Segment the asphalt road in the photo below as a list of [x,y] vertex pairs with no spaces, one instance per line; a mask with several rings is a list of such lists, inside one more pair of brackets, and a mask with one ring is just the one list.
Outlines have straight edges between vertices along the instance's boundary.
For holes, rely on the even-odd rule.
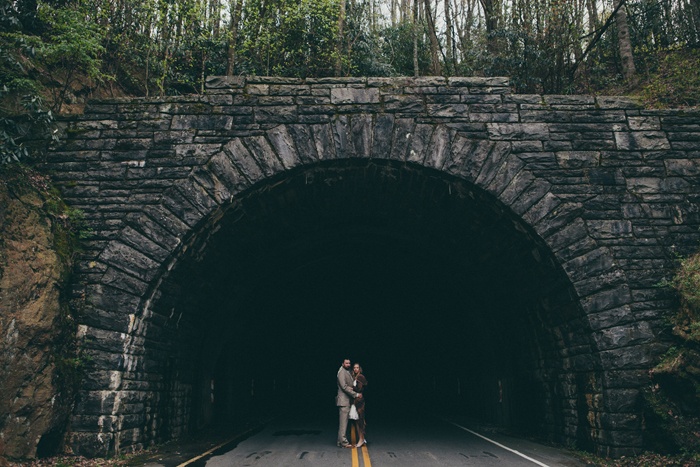
[[520,439],[474,430],[464,424],[454,424],[429,415],[418,415],[408,418],[386,417],[376,420],[369,417],[367,435],[368,445],[360,449],[346,449],[336,447],[337,419],[326,414],[322,416],[288,417],[278,417],[259,432],[233,446],[215,452],[188,465],[193,466],[223,467],[236,466],[325,466],[374,467],[391,466],[411,467],[440,466],[561,466],[576,467],[585,465],[566,452]]

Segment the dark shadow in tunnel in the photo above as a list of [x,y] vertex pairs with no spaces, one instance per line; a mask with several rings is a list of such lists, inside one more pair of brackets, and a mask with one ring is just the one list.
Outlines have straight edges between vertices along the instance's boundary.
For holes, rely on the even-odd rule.
[[580,326],[582,314],[567,278],[540,239],[501,203],[477,188],[418,167],[367,161],[347,161],[294,172],[247,193],[209,230],[188,260],[182,262],[167,280],[155,313],[180,316],[177,329],[169,331],[176,342],[177,368],[172,377],[191,385],[190,430],[212,423],[266,416],[282,408],[334,414],[335,374],[344,357],[361,363],[370,382],[367,394],[368,405],[377,417],[416,403],[424,410],[460,414],[514,430],[538,431],[543,437],[560,437],[565,424],[561,406],[566,405],[558,385],[566,373],[562,356],[574,347],[584,354],[588,337],[570,343],[571,327]]

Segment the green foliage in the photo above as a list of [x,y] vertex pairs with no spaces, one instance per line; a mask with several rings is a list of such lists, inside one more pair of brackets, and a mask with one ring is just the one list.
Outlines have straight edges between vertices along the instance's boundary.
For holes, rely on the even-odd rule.
[[[4,111],[0,112],[0,166],[14,162],[18,162],[22,159],[35,155],[39,152],[31,143],[43,139],[56,139],[56,132],[53,127],[54,117],[51,111],[45,109],[40,98],[36,95],[29,94],[21,97],[21,111],[13,114]],[[5,95],[9,93],[9,89],[5,85],[0,91],[0,103]]]
[[640,94],[647,106],[659,108],[697,106],[700,102],[700,49],[678,49],[660,52],[647,61],[652,72],[641,88]]
[[[689,329],[697,327],[700,322],[700,252],[685,259],[680,260],[680,266],[670,284],[679,294],[681,301],[681,309],[678,317],[680,322],[678,324],[686,323]],[[696,336],[692,336],[692,340],[700,341]]]
[[95,80],[100,82],[111,78],[102,72],[102,63],[100,58],[104,50],[100,30],[94,22],[87,20],[85,12],[78,8],[55,8],[46,3],[39,3],[37,17],[44,24],[45,32],[41,38],[34,38],[33,42],[36,49],[36,59],[33,66],[41,69],[54,81],[61,84],[50,88],[53,92],[54,108],[59,111],[68,91],[77,79]]
[[240,29],[240,55],[244,58],[239,71],[247,74],[301,77],[314,76],[332,76],[335,68],[337,56],[336,45],[338,41],[338,0],[251,0],[246,3],[246,8]]
[[663,452],[678,452],[683,449],[695,453],[700,452],[700,253],[679,261],[679,267],[672,280],[665,285],[672,287],[678,294],[680,305],[676,313],[670,317],[669,322],[674,339],[674,345],[670,347],[657,366],[650,372],[652,384],[645,393],[646,417],[650,447]]
[[[59,111],[73,84],[79,79],[105,80],[106,76],[101,72],[102,64],[99,57],[102,52],[101,37],[95,25],[85,19],[85,14],[78,9],[65,7],[56,8],[47,3],[39,2],[30,14],[4,5],[0,11],[0,165],[18,161],[40,153],[44,142],[56,137],[57,132],[53,129],[54,111]],[[22,17],[31,24],[33,30],[42,30],[41,36],[29,32],[23,26]],[[50,96],[50,104],[46,106],[44,96]]]
[[[405,22],[392,26],[390,25],[381,31],[383,39],[381,43],[382,51],[390,68],[391,74],[402,76],[414,76],[414,57],[413,47],[414,23],[410,22]],[[422,34],[419,36],[418,49],[418,54],[419,70],[427,70],[430,66],[430,54],[429,47],[426,36]],[[420,25],[421,31],[424,27]]]

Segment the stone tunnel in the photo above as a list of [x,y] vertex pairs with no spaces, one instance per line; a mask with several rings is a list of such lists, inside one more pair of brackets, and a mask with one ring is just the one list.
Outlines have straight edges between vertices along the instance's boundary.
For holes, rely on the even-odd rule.
[[402,405],[419,398],[427,411],[462,414],[484,422],[614,457],[639,451],[644,441],[642,391],[648,383],[648,372],[665,349],[663,319],[675,305],[669,290],[657,285],[672,276],[676,257],[697,249],[699,235],[700,113],[645,110],[628,97],[512,95],[506,78],[337,78],[211,77],[204,95],[91,102],[84,115],[65,120],[65,137],[51,152],[45,165],[71,205],[82,210],[91,232],[76,268],[72,305],[79,318],[79,339],[88,367],[70,425],[70,441],[76,453],[107,455],[173,439],[225,420],[245,419],[294,401],[334,413],[335,371],[344,357],[360,361],[373,381],[373,405]]

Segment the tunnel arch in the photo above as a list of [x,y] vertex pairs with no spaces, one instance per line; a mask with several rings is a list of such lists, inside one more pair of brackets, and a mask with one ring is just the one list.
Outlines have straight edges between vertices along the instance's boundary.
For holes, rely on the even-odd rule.
[[[437,334],[462,329],[490,330],[469,337],[490,350],[489,335],[512,343],[531,362],[555,362],[529,374],[542,389],[538,393],[550,408],[527,413],[481,414],[506,424],[545,414],[541,434],[615,457],[640,451],[644,432],[641,398],[650,370],[665,347],[663,318],[673,309],[672,296],[655,285],[673,273],[675,253],[688,254],[696,248],[699,233],[697,136],[692,131],[698,116],[684,111],[649,111],[627,98],[599,96],[539,96],[511,94],[506,78],[430,77],[300,79],[250,76],[208,78],[206,95],[92,101],[84,114],[61,122],[69,129],[50,151],[45,166],[71,206],[81,210],[92,233],[75,268],[72,303],[80,324],[78,335],[87,370],[70,425],[69,441],[76,453],[96,456],[133,449],[180,435],[208,420],[205,379],[187,374],[172,351],[172,345],[194,341],[172,337],[196,313],[176,313],[179,308],[195,311],[197,301],[206,300],[210,309],[232,311],[222,298],[235,278],[224,250],[226,233],[253,242],[247,231],[285,231],[271,226],[293,213],[297,223],[308,215],[298,197],[308,188],[339,185],[318,183],[328,174],[343,172],[373,193],[381,187],[395,188],[365,204],[375,216],[344,230],[339,242],[325,241],[327,255],[314,254],[301,273],[289,274],[297,288],[277,282],[299,303],[315,294],[301,279],[311,272],[332,291],[327,258],[333,258],[357,272],[361,258],[395,278],[387,295],[401,298],[402,308],[415,309],[430,297],[441,303],[442,319]],[[250,319],[271,315],[254,311],[281,307],[258,281],[248,281],[246,299],[237,303]],[[480,245],[478,255],[496,255],[486,287],[463,290],[464,278],[485,275],[477,266],[491,263],[457,247],[465,235]],[[453,396],[466,382],[448,371],[433,378],[453,410],[460,406]],[[406,199],[439,206],[410,227],[405,220],[417,217]],[[473,234],[480,218],[502,226],[492,238]],[[211,269],[230,279],[215,294],[202,291],[202,284],[215,281]],[[500,333],[499,323],[531,317],[521,328],[529,331],[526,345],[513,324]],[[304,260],[309,240],[290,244],[285,237],[280,244]],[[529,294],[517,281],[558,284],[553,295],[533,286]],[[497,269],[508,270],[509,293],[496,293]],[[443,354],[484,353],[476,344],[466,349],[446,348]],[[220,379],[233,362],[223,353],[216,367]],[[430,228],[444,233],[438,240],[416,234]],[[286,261],[261,263],[278,267],[297,263],[289,253]],[[390,201],[394,215],[378,216],[382,205]],[[512,381],[526,381],[522,377],[501,380],[506,397]],[[459,303],[475,303],[476,313],[465,313]],[[479,203],[466,196],[456,205],[451,200],[470,192]],[[338,257],[339,245],[356,253]],[[473,373],[488,373],[471,359]],[[491,384],[499,379],[493,374],[480,380]],[[269,202],[269,195],[283,198],[285,203]],[[444,339],[445,343],[471,342],[465,339]],[[529,268],[539,272],[527,278],[522,275]],[[215,399],[220,400],[221,385],[215,385]],[[375,327],[392,328],[381,319]],[[464,216],[450,215],[448,205]],[[526,304],[512,305],[519,296]],[[527,311],[511,316],[510,309]]]
[[[276,186],[292,182],[330,186],[342,179],[342,174],[375,172],[375,177],[388,179],[406,177],[422,180],[438,180],[442,198],[478,199],[510,224],[511,233],[528,240],[535,263],[548,263],[557,278],[566,280],[554,290],[566,298],[545,295],[528,304],[530,317],[548,312],[547,321],[555,315],[550,310],[568,301],[566,308],[577,327],[555,326],[547,339],[559,341],[558,358],[548,360],[550,376],[539,376],[541,406],[550,405],[540,422],[543,435],[561,442],[577,442],[587,449],[606,445],[604,437],[635,432],[635,403],[605,396],[605,365],[601,351],[615,352],[620,336],[597,330],[589,316],[620,313],[626,304],[624,272],[617,270],[609,250],[590,236],[579,205],[552,194],[550,184],[536,175],[520,158],[510,152],[510,143],[470,140],[443,126],[430,131],[413,130],[411,142],[399,150],[397,140],[380,152],[375,146],[343,148],[341,144],[364,144],[362,135],[381,133],[381,119],[370,119],[352,143],[332,135],[353,132],[352,126],[328,125],[308,129],[327,149],[309,161],[291,135],[305,130],[278,125],[262,136],[235,138],[210,157],[206,166],[195,168],[190,176],[167,189],[158,205],[145,206],[142,212],[130,214],[118,236],[108,241],[95,260],[101,278],[89,287],[87,301],[92,313],[81,328],[86,345],[100,367],[89,376],[91,383],[77,409],[75,419],[90,422],[89,412],[99,405],[98,432],[74,430],[72,437],[79,449],[97,452],[113,452],[185,434],[195,424],[190,417],[209,417],[205,414],[192,412],[192,400],[203,392],[177,379],[177,364],[164,351],[168,343],[152,343],[151,333],[166,334],[164,323],[181,320],[173,306],[170,315],[161,309],[164,295],[172,294],[172,279],[181,263],[206,256],[209,242],[227,219],[245,215],[239,201],[260,199],[261,193],[274,192]],[[620,430],[615,418],[620,408],[628,423]],[[635,336],[652,335],[647,326],[637,325]],[[600,291],[599,274],[610,276]],[[155,383],[138,383],[145,376]],[[376,152],[390,157],[368,157]],[[99,328],[89,321],[99,317]],[[553,343],[544,351],[553,352]],[[105,318],[114,324],[105,326]]]

